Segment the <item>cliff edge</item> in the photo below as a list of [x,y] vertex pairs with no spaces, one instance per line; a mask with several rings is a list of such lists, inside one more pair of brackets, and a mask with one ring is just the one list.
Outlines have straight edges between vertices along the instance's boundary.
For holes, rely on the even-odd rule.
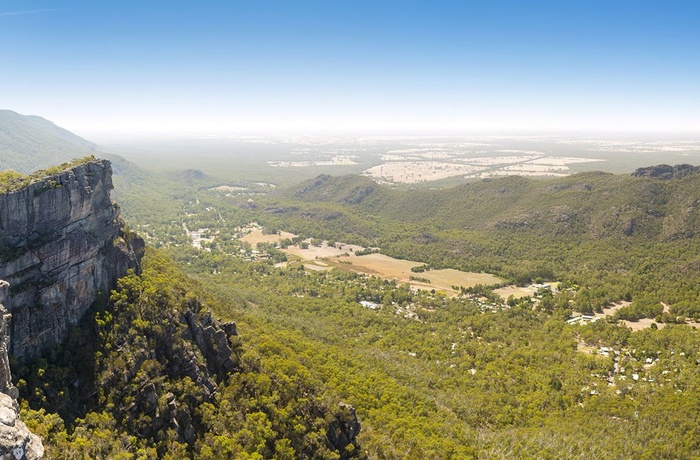
[[125,230],[117,206],[110,200],[110,192],[113,187],[111,165],[108,160],[92,160],[71,167],[61,172],[44,177],[17,190],[0,195],[0,279],[6,280],[11,286],[6,306],[11,314],[9,352],[22,361],[38,356],[44,349],[61,343],[101,292],[109,292],[115,285],[117,279],[132,269],[139,272],[144,241]]

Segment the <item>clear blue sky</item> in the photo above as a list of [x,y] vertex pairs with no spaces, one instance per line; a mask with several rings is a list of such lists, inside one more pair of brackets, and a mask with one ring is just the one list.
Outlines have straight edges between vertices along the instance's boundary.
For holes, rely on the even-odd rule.
[[184,131],[188,132],[331,131],[450,132],[546,130],[700,131],[700,1],[589,0],[529,1],[296,1],[142,1],[118,0],[61,1],[0,1],[0,108],[40,115],[82,135],[97,131]]

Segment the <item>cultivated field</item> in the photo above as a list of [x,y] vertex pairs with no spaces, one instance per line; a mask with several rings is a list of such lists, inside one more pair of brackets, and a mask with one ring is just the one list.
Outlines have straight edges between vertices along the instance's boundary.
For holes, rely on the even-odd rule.
[[263,234],[262,228],[253,228],[247,234],[240,238],[240,241],[246,242],[250,243],[253,248],[259,243],[277,243],[285,239],[291,239],[297,236],[293,234],[288,232],[281,232],[278,234]]
[[361,246],[346,244],[338,244],[335,246],[329,246],[325,243],[321,246],[310,246],[306,249],[302,249],[298,245],[290,246],[282,251],[288,254],[298,257],[299,259],[307,261],[326,258],[339,257],[363,249]]
[[[381,182],[400,183],[414,183],[434,181],[459,176],[484,178],[489,177],[515,175],[541,177],[545,176],[556,177],[572,174],[569,164],[593,162],[603,160],[583,158],[550,156],[541,152],[525,150],[507,150],[499,151],[507,155],[489,156],[472,156],[463,152],[437,150],[418,150],[401,152],[395,151],[380,158],[385,162],[365,170],[362,174],[372,177]],[[399,155],[395,153],[410,153],[410,155]]]
[[[307,269],[316,270],[327,270],[333,268],[376,276],[386,279],[396,280],[401,283],[408,283],[416,289],[434,289],[453,295],[458,292],[451,288],[455,286],[472,287],[478,284],[488,285],[502,282],[500,278],[489,274],[464,272],[452,269],[434,270],[418,273],[411,272],[411,268],[423,265],[419,262],[397,259],[378,253],[359,256],[353,254],[362,247],[344,244],[331,247],[324,244],[320,247],[311,246],[306,249],[302,249],[298,246],[289,246],[284,252],[298,259]],[[426,279],[430,282],[411,280],[412,276],[418,278]]]
[[500,296],[504,299],[508,299],[509,296],[513,295],[514,298],[520,298],[528,296],[534,296],[538,288],[532,285],[523,287],[512,285],[508,286],[494,290],[494,292]]
[[451,177],[469,175],[482,170],[483,168],[475,166],[463,164],[442,162],[438,161],[407,161],[403,162],[388,162],[365,170],[362,174],[384,181],[399,183],[415,183],[440,180]]

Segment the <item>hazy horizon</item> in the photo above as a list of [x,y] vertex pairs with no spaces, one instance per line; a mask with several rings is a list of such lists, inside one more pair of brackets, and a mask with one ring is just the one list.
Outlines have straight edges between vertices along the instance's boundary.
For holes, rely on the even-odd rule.
[[520,2],[352,2],[198,2],[196,6],[167,2],[8,1],[0,9],[0,30],[4,108],[28,115],[38,115],[93,141],[121,135],[389,135],[434,136],[622,133],[627,134],[700,133],[700,89],[696,78],[700,71],[700,33],[695,24],[700,7],[688,1],[661,5],[656,2],[589,2],[573,5],[550,1]]

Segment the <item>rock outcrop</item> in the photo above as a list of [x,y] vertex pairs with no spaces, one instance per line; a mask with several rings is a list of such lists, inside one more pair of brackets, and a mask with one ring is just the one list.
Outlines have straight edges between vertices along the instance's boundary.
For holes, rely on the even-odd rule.
[[120,219],[118,208],[111,201],[112,178],[110,162],[105,160],[95,160],[81,164],[12,192],[0,195],[0,277],[11,284],[10,302],[6,305],[11,314],[9,352],[22,361],[35,357],[43,350],[62,342],[101,292],[107,292],[114,287],[116,280],[130,269],[139,270],[140,257],[144,246],[143,240],[128,233]]
[[331,448],[341,453],[341,460],[349,459],[353,450],[349,451],[345,448],[351,444],[356,446],[357,442],[356,438],[360,431],[361,426],[356,414],[355,408],[349,404],[341,403],[337,414],[337,418],[330,424],[327,435],[328,441]]
[[189,328],[187,336],[192,338],[201,352],[210,368],[216,373],[223,375],[227,374],[236,370],[237,366],[233,358],[233,353],[228,338],[237,335],[235,323],[232,322],[221,324],[212,316],[211,312],[207,308],[204,312],[198,315],[194,310],[187,310],[184,315],[185,321]]
[[687,164],[682,164],[673,166],[662,164],[661,165],[639,168],[632,173],[632,176],[638,177],[642,177],[644,176],[664,180],[676,179],[684,177],[690,174],[696,173],[700,171],[700,167],[694,166]]
[[[162,438],[164,432],[172,430],[177,435],[178,441],[193,446],[204,434],[201,416],[204,404],[217,404],[221,384],[229,379],[234,372],[238,372],[240,351],[236,347],[236,324],[231,322],[223,323],[214,318],[209,308],[194,297],[174,298],[169,302],[150,301],[143,296],[140,287],[124,287],[120,285],[117,290],[122,296],[121,303],[113,306],[110,326],[103,331],[101,348],[103,354],[97,364],[96,373],[100,388],[98,405],[105,405],[109,401],[116,418],[127,430],[141,438],[154,441]],[[139,303],[144,308],[132,308]],[[188,388],[183,393],[183,385]]]
[[18,391],[11,382],[11,375],[7,350],[7,345],[9,341],[8,324],[10,317],[4,306],[9,286],[5,281],[0,280],[0,459],[33,460],[42,458],[44,449],[40,439],[29,431],[24,423],[18,419],[19,407],[17,401]]

